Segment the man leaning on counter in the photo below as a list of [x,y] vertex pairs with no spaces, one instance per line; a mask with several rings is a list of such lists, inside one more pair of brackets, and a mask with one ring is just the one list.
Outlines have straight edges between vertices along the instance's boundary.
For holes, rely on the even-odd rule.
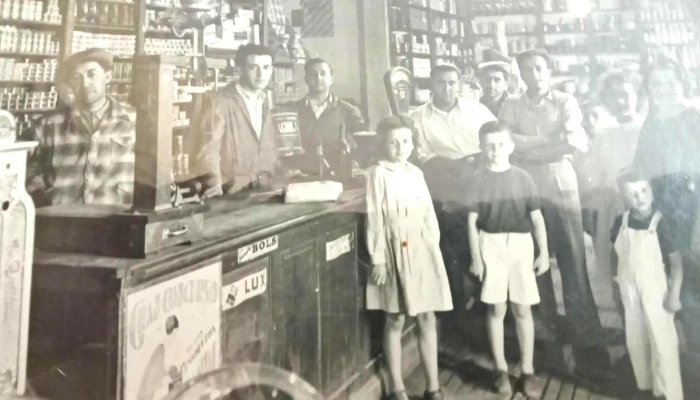
[[107,86],[112,78],[113,55],[101,49],[89,49],[73,55],[64,62],[58,72],[58,82],[68,88],[63,99],[69,107],[45,118],[35,134],[39,144],[28,160],[27,187],[37,206],[68,204],[94,204],[131,206],[133,198],[135,152],[134,151],[136,114],[132,106],[119,102],[107,95]]
[[[299,119],[299,124],[302,146],[305,152],[304,160],[302,164],[304,172],[315,172],[318,168],[318,158],[308,156],[316,153],[319,141],[323,147],[323,154],[332,170],[337,171],[343,167],[337,164],[342,158],[343,146],[349,146],[352,150],[356,147],[352,137],[353,133],[366,130],[367,126],[359,109],[345,100],[340,99],[332,93],[333,75],[332,68],[326,60],[319,58],[311,58],[304,65],[305,81],[309,90],[308,95],[298,101],[296,105]],[[343,143],[340,133],[340,125],[345,125],[347,143]]]
[[265,185],[274,174],[278,162],[275,144],[276,127],[272,120],[267,97],[264,91],[269,84],[273,71],[273,56],[271,50],[264,46],[253,44],[248,44],[239,48],[236,54],[235,63],[240,70],[240,80],[218,91],[213,97],[209,106],[204,108],[199,127],[202,143],[197,156],[197,164],[204,183],[204,198],[230,193]]

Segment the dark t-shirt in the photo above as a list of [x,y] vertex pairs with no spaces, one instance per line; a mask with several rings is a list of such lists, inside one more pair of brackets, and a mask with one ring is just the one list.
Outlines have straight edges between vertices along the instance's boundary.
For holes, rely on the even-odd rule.
[[[667,218],[661,217],[657,226],[657,235],[662,254],[665,262],[668,262],[668,254],[678,251],[677,239],[674,236],[674,230],[672,229],[672,225]],[[631,214],[628,221],[628,228],[636,230],[648,230],[654,213],[652,215],[644,219],[640,220],[633,218]],[[611,236],[611,242],[615,242],[621,228],[623,215],[620,215],[616,217],[610,232]]]
[[512,165],[508,170],[501,172],[495,172],[484,169],[477,172],[473,177],[473,183],[469,189],[467,210],[478,214],[477,225],[478,229],[491,233],[527,233],[532,231],[532,224],[530,216],[530,212],[541,208],[538,192],[532,177],[525,171]]

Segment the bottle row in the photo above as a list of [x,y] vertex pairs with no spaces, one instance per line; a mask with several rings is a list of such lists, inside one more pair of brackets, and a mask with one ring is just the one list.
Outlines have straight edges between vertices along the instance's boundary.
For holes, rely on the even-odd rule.
[[643,22],[664,22],[673,21],[678,22],[687,21],[690,19],[685,10],[678,4],[671,4],[663,2],[654,1],[650,7],[640,10],[640,20]]
[[113,65],[113,79],[115,80],[124,81],[131,80],[132,70],[132,63],[128,62],[115,62]]
[[655,44],[678,45],[694,43],[696,39],[694,28],[684,23],[658,23],[645,26],[644,39],[646,43]]
[[52,109],[56,107],[58,95],[53,86],[49,91],[30,91],[25,88],[6,88],[0,89],[0,109],[12,111],[22,111],[42,109]]
[[476,16],[507,15],[510,14],[525,14],[536,13],[538,9],[538,1],[534,0],[498,0],[494,1],[474,1],[472,4],[472,13]]
[[136,9],[132,3],[103,2],[94,0],[77,0],[74,12],[76,18],[76,22],[86,24],[116,26],[133,27],[135,24],[135,13]]
[[91,48],[102,48],[116,56],[121,57],[129,57],[133,56],[135,49],[135,35],[124,35],[84,32],[76,30],[73,34],[71,53],[76,53]]
[[49,0],[46,4],[46,9],[44,10],[45,1],[29,0],[0,0],[0,18],[31,21],[38,21],[57,24],[61,23],[61,17],[58,0]]
[[0,80],[7,81],[47,82],[54,82],[57,64],[57,59],[45,60],[41,62],[29,62],[29,59],[22,63],[13,58],[0,58]]
[[41,32],[28,29],[19,29],[14,26],[5,25],[0,27],[0,51],[5,52],[15,52],[33,54],[58,54],[59,48],[59,43],[56,38],[55,34],[48,32]]

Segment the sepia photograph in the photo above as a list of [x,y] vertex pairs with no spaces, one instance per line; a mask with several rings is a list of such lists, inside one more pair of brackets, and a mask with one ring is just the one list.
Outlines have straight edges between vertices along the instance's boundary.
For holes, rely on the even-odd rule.
[[0,400],[700,400],[700,0],[0,0]]

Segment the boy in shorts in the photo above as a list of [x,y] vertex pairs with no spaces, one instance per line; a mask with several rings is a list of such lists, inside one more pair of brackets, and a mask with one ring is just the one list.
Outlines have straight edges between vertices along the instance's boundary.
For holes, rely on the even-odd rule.
[[[499,122],[487,122],[480,128],[479,137],[485,166],[475,174],[468,208],[468,226],[470,250],[472,255],[472,271],[483,284],[481,299],[487,306],[487,325],[491,350],[498,371],[493,388],[503,394],[512,392],[504,350],[504,318],[507,308],[507,299],[511,301],[515,318],[521,357],[521,383],[525,396],[540,398],[543,387],[534,374],[533,360],[534,346],[534,325],[530,306],[540,302],[535,275],[541,275],[549,269],[549,257],[545,225],[542,214],[538,191],[532,178],[527,172],[510,164],[509,157],[514,150],[514,144],[507,126]],[[540,255],[535,260],[532,236],[533,231]]]

